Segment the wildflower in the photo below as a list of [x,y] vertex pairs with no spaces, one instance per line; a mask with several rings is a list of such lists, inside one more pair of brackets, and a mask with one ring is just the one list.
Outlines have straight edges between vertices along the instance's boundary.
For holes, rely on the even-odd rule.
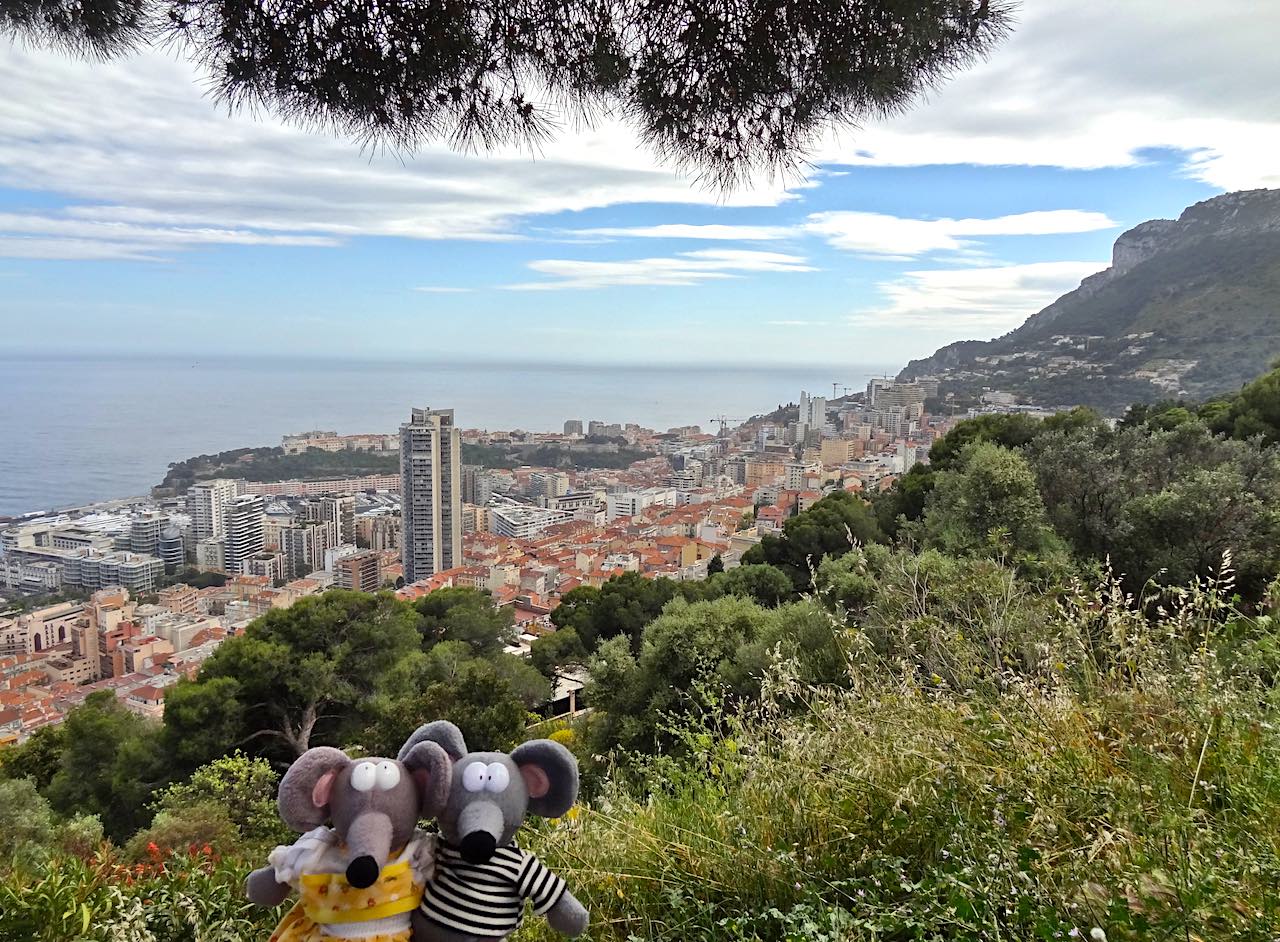
[[1095,927],[1090,930],[1090,939],[1094,942],[1107,942],[1107,937],[1105,931],[1099,927]]

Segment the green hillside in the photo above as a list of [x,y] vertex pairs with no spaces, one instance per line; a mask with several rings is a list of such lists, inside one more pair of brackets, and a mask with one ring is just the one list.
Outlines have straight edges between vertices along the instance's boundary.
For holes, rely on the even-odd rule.
[[942,379],[944,391],[971,397],[987,388],[1015,393],[1025,401],[1048,406],[1090,405],[1116,415],[1133,402],[1180,396],[1202,398],[1238,389],[1280,354],[1280,190],[1226,195],[1189,208],[1178,221],[1148,222],[1122,235],[1116,245],[1116,264],[1042,310],[1013,332],[989,342],[966,341],[950,345],[924,360],[912,361],[902,378],[930,375]]

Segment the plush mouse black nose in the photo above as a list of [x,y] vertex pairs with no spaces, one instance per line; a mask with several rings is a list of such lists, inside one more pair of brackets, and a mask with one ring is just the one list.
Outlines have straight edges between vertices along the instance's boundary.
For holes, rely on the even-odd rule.
[[468,834],[461,840],[460,851],[463,858],[467,863],[478,864],[487,862],[493,855],[496,849],[496,840],[494,836],[484,831],[475,831]]
[[377,880],[380,869],[375,859],[367,855],[353,859],[346,870],[346,880],[353,887],[360,889],[372,886]]

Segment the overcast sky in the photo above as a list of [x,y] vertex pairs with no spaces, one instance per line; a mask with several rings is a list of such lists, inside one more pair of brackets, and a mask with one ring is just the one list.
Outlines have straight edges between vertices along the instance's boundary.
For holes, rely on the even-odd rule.
[[0,44],[0,352],[245,353],[376,357],[453,356],[582,361],[898,364],[955,339],[998,336],[1109,262],[1111,242],[1122,229],[1224,191],[1280,185],[1280,4],[1250,0],[1025,0],[1014,35],[985,62],[961,75],[902,117],[832,137],[805,178],[761,181],[726,198],[664,170],[618,125],[567,134],[540,154],[458,155],[439,148],[408,157],[364,154],[350,142],[283,126],[263,115],[228,114],[207,99],[200,76],[180,61],[158,54],[93,65]]

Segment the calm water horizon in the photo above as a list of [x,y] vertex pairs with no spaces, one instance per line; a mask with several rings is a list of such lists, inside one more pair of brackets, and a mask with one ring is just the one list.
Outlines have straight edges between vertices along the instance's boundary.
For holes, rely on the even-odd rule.
[[873,376],[896,372],[894,366],[850,365],[783,366],[614,365],[345,361],[291,358],[24,356],[0,353],[0,515],[11,515],[145,494],[163,478],[170,462],[238,447],[279,445],[281,436],[317,428],[346,433],[395,431],[414,405],[454,409],[460,427],[559,431],[567,419],[633,422],[660,430],[693,423],[713,432],[712,417],[745,418],[797,400],[802,389],[829,397],[833,380],[859,389]]

